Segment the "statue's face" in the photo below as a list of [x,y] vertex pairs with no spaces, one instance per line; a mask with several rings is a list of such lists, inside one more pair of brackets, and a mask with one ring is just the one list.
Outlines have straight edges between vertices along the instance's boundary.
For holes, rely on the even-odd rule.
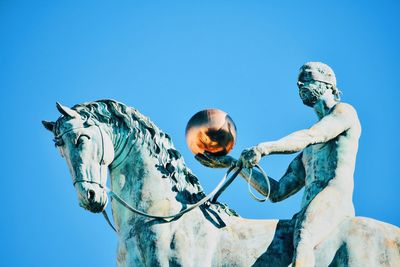
[[313,107],[326,90],[325,86],[322,86],[322,83],[311,79],[311,80],[304,81],[306,80],[299,80],[297,83],[299,90],[299,95],[302,100],[304,104],[310,107]]

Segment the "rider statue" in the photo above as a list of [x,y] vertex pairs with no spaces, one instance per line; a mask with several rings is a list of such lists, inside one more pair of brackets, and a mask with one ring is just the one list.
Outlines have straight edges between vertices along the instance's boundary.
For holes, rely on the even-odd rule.
[[[314,248],[325,238],[347,217],[351,217],[355,215],[352,197],[354,184],[353,179],[358,143],[361,132],[361,128],[356,111],[351,105],[341,102],[339,96],[340,92],[336,86],[336,80],[334,72],[328,65],[318,62],[310,62],[301,66],[297,84],[300,97],[304,104],[314,109],[318,117],[318,122],[308,129],[297,131],[276,141],[261,143],[242,152],[240,158],[236,160],[229,156],[221,157],[214,157],[208,154],[195,156],[201,163],[209,167],[228,167],[234,164],[248,168],[255,166],[262,157],[273,154],[287,154],[300,152],[290,164],[286,172],[278,182],[268,176],[271,186],[270,201],[275,202],[283,200],[296,193],[304,186],[304,194],[301,206],[301,211],[295,215],[294,252],[292,266],[314,266]],[[251,182],[252,186],[261,193],[266,195],[268,190],[265,180],[260,173],[254,170]],[[249,180],[249,170],[244,168],[241,174],[245,179]]]

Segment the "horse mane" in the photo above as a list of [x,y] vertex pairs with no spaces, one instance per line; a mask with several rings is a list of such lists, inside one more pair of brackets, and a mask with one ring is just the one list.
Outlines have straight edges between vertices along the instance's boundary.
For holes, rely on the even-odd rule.
[[[143,115],[137,110],[114,100],[99,100],[97,101],[84,103],[75,105],[72,109],[76,110],[82,117],[85,123],[91,120],[101,123],[105,123],[115,128],[122,129],[130,134],[134,134],[137,140],[147,145],[150,155],[158,159],[158,164],[155,166],[165,179],[169,179],[172,184],[172,190],[177,192],[177,199],[185,204],[192,204],[197,202],[206,196],[197,178],[186,165],[182,156],[175,148],[168,134],[165,133],[147,117]],[[218,203],[214,206],[219,210],[224,209],[229,215],[237,215],[236,212],[227,207],[225,204]],[[64,120],[62,116],[56,123],[56,132]]]

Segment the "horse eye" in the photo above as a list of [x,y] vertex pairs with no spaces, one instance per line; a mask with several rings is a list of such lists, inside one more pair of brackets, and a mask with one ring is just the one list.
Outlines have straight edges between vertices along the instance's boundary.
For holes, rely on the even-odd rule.
[[91,139],[90,138],[90,136],[83,134],[79,136],[76,143],[76,146],[78,146],[83,143],[87,140]]

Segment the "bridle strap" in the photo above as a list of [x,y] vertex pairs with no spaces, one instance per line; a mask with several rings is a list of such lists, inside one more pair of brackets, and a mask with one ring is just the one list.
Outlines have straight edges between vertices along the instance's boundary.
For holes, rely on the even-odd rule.
[[226,182],[216,193],[213,197],[211,201],[211,203],[216,203],[218,198],[225,190],[236,178],[241,171],[242,171],[242,167],[239,167],[235,172]]
[[108,224],[114,231],[114,232],[118,233],[118,231],[116,229],[113,225],[109,218],[108,214],[107,214],[106,210],[103,210],[102,212],[103,216]]
[[[221,180],[214,190],[199,201],[191,206],[175,214],[162,216],[163,215],[156,215],[147,213],[139,210],[133,207],[129,204],[117,194],[111,190],[107,188],[105,189],[109,192],[110,197],[114,199],[130,211],[149,218],[158,219],[171,220],[175,219],[192,210],[204,204],[212,198],[223,186],[229,174],[232,170],[236,168],[236,166],[231,166]],[[236,176],[239,172],[235,172]]]
[[76,128],[72,128],[63,132],[64,133],[59,134],[53,138],[58,139],[60,138],[67,133],[72,131],[76,129],[88,128],[86,127],[74,127]]
[[100,165],[105,165],[104,159],[105,149],[104,142],[104,138],[103,133],[99,125],[97,124],[95,124],[99,130],[101,138],[102,154],[101,153]]
[[73,185],[74,187],[76,183],[84,182],[92,184],[97,184],[99,187],[104,188],[104,187],[103,185],[99,183],[94,181],[81,179],[82,180],[75,180],[73,181]]
[[[139,210],[133,207],[128,203],[121,197],[116,193],[108,188],[103,186],[96,182],[81,180],[75,182],[88,182],[97,184],[108,192],[110,197],[118,202],[130,211],[145,217],[156,219],[160,219],[167,220],[171,221],[180,217],[186,213],[204,204],[211,199],[210,203],[216,203],[217,199],[223,192],[235,179],[242,170],[242,167],[238,167],[233,164],[228,170],[214,190],[206,196],[196,203],[189,207],[175,214],[169,215],[156,215],[147,213]],[[262,202],[266,201],[269,197],[270,193],[270,185],[268,177],[259,165],[254,166],[259,169],[267,182],[268,188],[268,193],[266,198],[262,199],[255,196],[249,188],[249,192],[256,201]],[[118,232],[111,222],[107,213],[104,209],[102,213],[106,221],[113,230],[117,233]],[[227,180],[227,178],[234,169],[236,169],[235,173]],[[250,184],[252,173],[251,168],[250,171],[249,184]]]
[[[151,214],[141,211],[133,207],[123,199],[117,194],[111,190],[107,188],[105,188],[111,198],[115,199],[119,203],[130,211],[146,217],[156,219],[173,220],[194,209],[204,204],[212,198],[211,203],[215,203],[224,190],[229,186],[242,170],[242,167],[238,167],[233,164],[228,170],[214,190],[206,196],[196,203],[189,207],[175,214],[169,215],[163,215],[165,216]],[[259,165],[254,166],[259,169],[266,181],[268,186],[268,193],[266,199],[260,199],[255,196],[251,191],[249,191],[253,198],[259,202],[263,202],[269,198],[270,192],[270,185],[268,177]],[[227,180],[227,178],[233,169],[236,169],[235,173]],[[249,182],[250,184],[252,173],[250,168],[250,173]],[[110,222],[107,216],[106,219],[110,225]],[[108,215],[104,211],[103,215]],[[111,225],[114,230],[115,228]]]
[[[102,151],[100,161],[100,177],[102,177],[102,165],[105,165],[104,158],[105,150],[103,133],[100,126],[96,123],[95,125],[99,130],[101,138],[101,149]],[[73,181],[73,185],[74,187],[76,183],[84,182],[93,184],[97,184],[100,188],[105,188],[102,184],[94,181],[81,179],[82,180],[75,180]],[[102,212],[102,213],[106,221],[113,230],[117,233],[116,229],[113,225],[105,209]],[[66,131],[61,134],[60,134],[55,138],[59,138],[61,137],[65,134],[73,130],[83,128],[87,128],[85,127],[77,127]]]
[[[104,189],[108,192],[110,197],[114,199],[130,211],[149,218],[158,219],[169,220],[173,220],[198,207],[204,204],[212,198],[211,203],[215,203],[224,190],[231,184],[241,171],[243,167],[237,167],[236,165],[232,165],[227,171],[219,183],[212,192],[207,195],[199,201],[191,206],[175,214],[169,215],[156,215],[147,213],[139,210],[133,207],[123,199],[117,194],[105,186],[99,183],[94,181],[84,180],[77,180],[73,181],[73,186],[79,182],[85,182],[95,184]],[[102,152],[100,162],[100,176],[102,176],[102,165],[105,165],[104,158],[105,151],[104,142],[104,138],[103,133],[99,125],[96,122],[95,126],[98,127],[101,136]],[[249,188],[250,195],[251,194],[255,200],[262,202],[269,198],[270,190],[270,185],[269,180],[265,173],[259,165],[255,165],[261,172],[266,180],[269,188],[268,192],[268,196],[264,199],[260,199],[255,196]],[[111,222],[107,213],[105,209],[102,212],[105,219],[112,229],[117,233],[118,232]],[[235,169],[237,169],[233,175],[226,182],[228,175]],[[250,169],[249,185],[251,178],[251,171]],[[64,132],[60,137],[67,132]],[[68,132],[73,130],[71,128]],[[78,128],[84,128],[83,126]]]
[[[256,167],[260,171],[264,178],[266,182],[268,188],[268,192],[266,197],[264,198],[259,198],[253,193],[251,188],[252,174],[252,168],[249,168],[248,189],[249,194],[250,194],[253,199],[259,202],[264,202],[268,199],[269,199],[271,189],[270,182],[267,175],[261,167],[257,164],[253,166]],[[236,171],[224,185],[214,196],[211,202],[216,203],[218,198],[223,192],[233,181],[243,169],[242,167],[238,167]]]
[[[99,130],[101,138],[101,157],[99,162],[100,166],[100,177],[102,177],[102,165],[105,165],[104,159],[105,151],[104,140],[104,136],[100,126],[97,123],[93,125],[96,126]],[[74,187],[76,183],[81,182],[85,182],[94,184],[98,184],[101,188],[104,188],[104,186],[100,183],[93,181],[89,180],[85,180],[81,179],[82,180],[75,180],[73,181],[73,185]],[[69,130],[58,136],[60,137],[66,133],[76,129],[84,128],[86,127],[77,127]]]
[[[114,199],[126,208],[131,211],[140,215],[150,218],[157,219],[172,220],[179,217],[188,212],[202,205],[211,199],[215,195],[218,193],[217,197],[222,193],[237,176],[240,173],[241,169],[240,167],[229,180],[226,184],[224,184],[228,176],[232,170],[236,168],[233,164],[228,170],[220,182],[212,192],[193,205],[175,214],[165,216],[149,214],[145,212],[139,210],[133,207],[123,199],[117,194],[111,190],[97,182],[85,180],[78,180],[74,181],[73,186],[78,182],[85,182],[97,184],[108,192],[110,197]],[[104,137],[101,129],[99,125],[95,124],[98,128],[101,136],[102,149],[102,153],[100,161],[100,177],[102,173],[102,165],[104,165],[104,156],[105,152],[104,143]],[[107,210],[103,210],[102,213],[105,219],[112,229],[117,232],[116,228],[112,224],[106,211]],[[214,202],[216,199],[214,197]]]
[[[227,177],[232,170],[236,168],[235,166],[231,166],[226,173],[220,182],[212,192],[190,207],[185,209],[178,213],[172,215],[162,216],[150,214],[139,210],[133,207],[129,204],[117,194],[108,188],[106,186],[105,188],[100,184],[96,182],[85,180],[78,180],[74,182],[74,186],[78,182],[85,182],[97,184],[102,188],[103,188],[108,192],[110,197],[114,199],[130,211],[143,216],[150,218],[157,219],[161,219],[165,220],[168,219],[172,220],[178,218],[184,214],[202,205],[208,201],[217,193],[221,194],[224,190],[236,177],[240,173],[241,169],[240,167],[229,180],[225,183]],[[114,231],[114,232],[118,233],[118,232],[112,223],[105,209],[102,212],[103,216],[108,224]],[[216,199],[214,197],[212,204]]]

